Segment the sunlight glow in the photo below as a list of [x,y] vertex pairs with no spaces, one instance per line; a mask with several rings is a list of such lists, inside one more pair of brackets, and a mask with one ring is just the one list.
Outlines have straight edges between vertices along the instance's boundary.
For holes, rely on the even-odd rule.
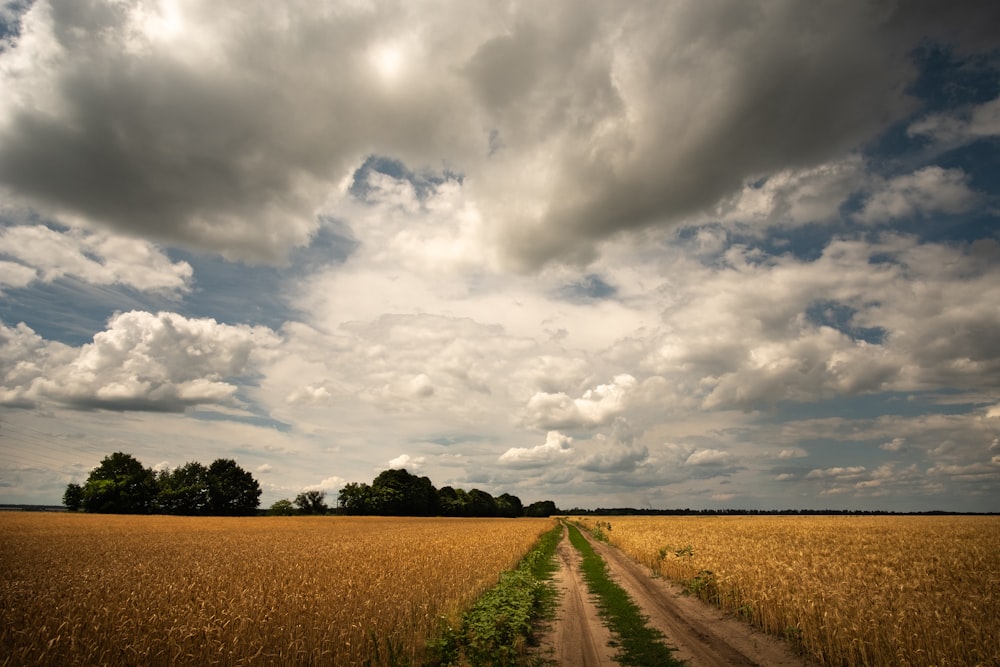
[[182,33],[184,26],[184,19],[176,0],[163,0],[158,3],[149,3],[153,6],[144,6],[139,11],[138,21],[144,34],[153,41],[170,41]]
[[397,79],[403,67],[404,60],[401,48],[393,44],[387,44],[375,47],[370,54],[370,60],[375,69],[383,80],[388,82]]

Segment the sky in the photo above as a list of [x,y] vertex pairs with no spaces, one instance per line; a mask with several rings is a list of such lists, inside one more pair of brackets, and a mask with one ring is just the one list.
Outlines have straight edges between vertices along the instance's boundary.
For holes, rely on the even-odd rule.
[[1000,511],[1000,37],[1000,4],[982,2],[692,1],[375,1],[22,0],[0,4],[0,503],[59,504],[67,483],[82,483],[105,455],[124,450],[156,470],[232,457],[262,484],[262,507],[305,490],[323,490],[331,501],[346,482],[369,482],[385,468],[403,468],[446,485],[577,507]]

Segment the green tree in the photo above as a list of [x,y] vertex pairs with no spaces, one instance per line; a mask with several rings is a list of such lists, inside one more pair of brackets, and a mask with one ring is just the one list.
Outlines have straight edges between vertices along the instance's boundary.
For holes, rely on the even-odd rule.
[[298,513],[291,500],[285,499],[281,499],[272,504],[267,513],[274,516],[291,516]]
[[444,516],[456,517],[467,515],[468,507],[468,498],[466,492],[461,489],[456,489],[450,486],[445,486],[438,490],[438,504],[440,509],[440,513]]
[[530,517],[548,517],[559,513],[559,510],[553,501],[549,500],[533,502],[526,509],[525,507],[524,515]]
[[480,517],[492,517],[497,516],[497,504],[495,499],[487,492],[477,489],[473,489],[468,492],[470,503],[471,516]]
[[372,499],[372,488],[366,483],[356,483],[352,482],[345,485],[338,494],[338,506],[343,513],[350,515],[366,515],[374,513]]
[[101,460],[101,464],[90,473],[82,491],[82,507],[89,512],[100,513],[145,514],[154,511],[158,488],[153,471],[142,466],[140,462],[130,455],[122,452],[117,452]]
[[521,501],[518,497],[505,492],[496,498],[497,512],[497,516],[510,517],[519,517],[523,515],[524,511],[523,505]]
[[208,512],[214,515],[253,515],[259,506],[261,491],[260,486],[250,473],[244,470],[231,459],[217,459],[208,467]]
[[207,514],[209,507],[209,469],[199,462],[189,462],[171,471],[163,471],[157,477],[159,492],[157,499],[160,511],[168,514],[191,515]]
[[399,516],[428,516],[438,513],[438,494],[429,478],[416,476],[403,469],[388,469],[379,474],[372,483],[372,510],[377,514]]
[[325,501],[325,492],[316,490],[312,490],[300,493],[295,499],[294,503],[300,514],[312,515],[315,514],[326,514],[329,509]]
[[63,497],[63,503],[69,511],[77,511],[81,509],[83,498],[83,488],[81,485],[74,483],[69,483]]

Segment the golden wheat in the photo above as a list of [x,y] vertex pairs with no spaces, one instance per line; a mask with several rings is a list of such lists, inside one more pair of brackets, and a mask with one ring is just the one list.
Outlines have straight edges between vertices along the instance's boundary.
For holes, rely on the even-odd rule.
[[193,518],[0,513],[0,665],[57,665],[298,664],[361,665],[392,648],[399,655],[416,661],[443,616],[453,620],[505,570],[512,568],[552,523],[546,519],[440,519],[323,517]]
[[1000,517],[842,517],[588,517],[576,519],[592,529],[600,522],[602,532],[622,551],[667,578],[687,583],[691,589],[767,631],[783,635],[822,664],[844,666],[1000,665]]

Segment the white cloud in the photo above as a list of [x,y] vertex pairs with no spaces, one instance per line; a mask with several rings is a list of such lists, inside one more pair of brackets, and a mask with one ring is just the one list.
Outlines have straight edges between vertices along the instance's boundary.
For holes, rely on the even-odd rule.
[[327,478],[316,484],[308,485],[302,488],[302,492],[315,491],[320,491],[329,493],[340,489],[346,484],[346,480],[338,476],[333,476]]
[[726,223],[740,223],[758,228],[762,232],[764,228],[775,225],[790,226],[828,222],[838,216],[840,207],[852,192],[862,184],[865,178],[863,160],[857,154],[844,159],[804,169],[779,171],[770,175],[761,183],[756,179],[745,185],[735,195],[722,201],[708,219],[716,218]]
[[558,460],[573,451],[572,445],[573,439],[556,431],[549,431],[546,436],[546,443],[527,448],[510,448],[499,457],[499,462],[512,467],[527,468],[546,466]]
[[425,457],[412,457],[407,454],[402,454],[388,461],[388,467],[391,469],[401,469],[406,468],[412,471],[418,471],[423,467],[426,462]]
[[968,210],[976,202],[978,195],[968,187],[968,177],[960,168],[946,169],[936,166],[928,166],[910,174],[894,177],[873,192],[857,216],[859,220],[870,224],[938,213],[955,214]]
[[36,270],[22,264],[8,261],[0,260],[0,286],[15,287],[13,288],[24,287],[35,281],[38,275]]
[[632,375],[621,374],[614,377],[611,383],[599,385],[591,389],[586,390],[580,398],[574,400],[564,393],[555,394],[539,392],[530,398],[525,408],[525,422],[533,427],[550,429],[581,428],[591,428],[608,423],[625,410],[628,396],[638,383]]
[[879,447],[885,451],[896,452],[902,451],[905,446],[906,440],[907,439],[898,437],[884,443]]
[[806,475],[807,479],[821,479],[834,478],[839,480],[850,479],[855,479],[866,471],[865,466],[853,466],[849,467],[835,467],[824,469],[816,469],[812,470]]
[[[725,254],[728,266],[717,270],[682,264],[685,280],[674,280],[665,303],[662,327],[638,340],[635,355],[627,363],[640,363],[644,371],[664,377],[666,387],[676,389],[679,402],[696,400],[706,409],[752,409],[785,401],[809,401],[835,396],[892,390],[909,391],[937,386],[978,386],[1000,370],[1000,349],[987,332],[1000,325],[1000,314],[980,305],[1000,297],[998,268],[987,249],[918,243],[912,236],[884,235],[880,240],[842,239],[832,241],[815,261],[769,256],[765,263],[745,248],[735,247]],[[834,303],[845,316],[826,316],[815,309],[818,303]],[[548,398],[549,414],[572,409],[571,403]],[[918,281],[920,293],[914,299],[912,279]]]
[[0,369],[3,373],[3,382],[0,388],[0,403],[13,406],[29,406],[34,404],[35,391],[34,387],[37,382],[43,381],[52,368],[64,367],[71,363],[75,356],[75,351],[67,345],[55,342],[47,342],[23,322],[12,328],[0,324]]
[[786,448],[781,450],[778,454],[779,459],[799,458],[808,456],[808,453],[804,449],[796,447],[797,448]]
[[279,342],[273,332],[262,327],[221,325],[211,319],[190,319],[176,314],[133,311],[116,315],[109,320],[107,329],[95,335],[93,341],[78,348],[44,340],[23,324],[14,329],[4,327],[2,355],[5,372],[3,388],[5,402],[13,404],[52,401],[81,408],[99,408],[119,410],[181,411],[188,407],[203,404],[233,404],[238,387],[228,379],[249,374],[255,365],[255,356]]
[[326,401],[332,397],[326,387],[322,386],[307,385],[290,393],[286,400],[290,403],[321,403]]
[[733,461],[733,457],[731,453],[716,449],[704,449],[695,451],[689,455],[685,462],[686,465],[695,466],[707,466],[728,465]]
[[583,458],[579,465],[580,469],[600,473],[631,473],[648,461],[650,456],[649,450],[647,446],[635,443],[619,443],[613,442],[607,443],[601,442],[601,448]]
[[39,225],[21,225],[0,227],[0,253],[18,262],[2,262],[7,270],[0,269],[0,285],[23,287],[36,280],[50,282],[68,276],[90,284],[103,285],[119,284],[145,291],[187,291],[193,272],[191,266],[185,262],[173,262],[156,246],[146,241],[103,232],[95,232],[73,227],[62,231]]
[[970,142],[982,138],[1000,135],[1000,97],[988,102],[957,112],[953,111],[932,114],[910,125],[906,131],[912,136],[927,136],[944,145],[950,147]]

